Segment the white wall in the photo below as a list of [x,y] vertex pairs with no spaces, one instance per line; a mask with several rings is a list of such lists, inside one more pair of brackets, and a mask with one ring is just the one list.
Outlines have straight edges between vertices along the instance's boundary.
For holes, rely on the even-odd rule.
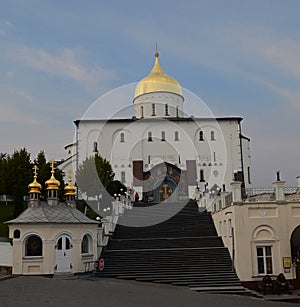
[[10,243],[8,242],[0,242],[0,266],[8,266],[12,267],[12,247]]

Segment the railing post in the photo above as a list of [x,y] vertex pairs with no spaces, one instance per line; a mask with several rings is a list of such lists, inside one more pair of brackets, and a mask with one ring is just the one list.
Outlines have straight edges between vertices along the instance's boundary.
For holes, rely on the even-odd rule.
[[275,181],[273,184],[275,192],[275,197],[276,201],[285,201],[285,197],[284,190],[285,181]]
[[230,184],[232,188],[232,199],[233,203],[241,203],[242,201],[242,195],[241,190],[242,182],[236,181],[235,181]]

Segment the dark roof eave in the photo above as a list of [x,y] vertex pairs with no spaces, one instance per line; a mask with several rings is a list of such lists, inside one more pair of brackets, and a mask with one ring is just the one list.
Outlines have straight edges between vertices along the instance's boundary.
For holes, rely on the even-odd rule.
[[158,118],[160,117],[154,118],[140,118],[138,119],[134,117],[132,118],[109,119],[85,119],[73,121],[78,128],[80,122],[105,122],[110,123],[117,122],[115,123],[121,122],[125,122],[146,121],[154,121],[165,120],[181,122],[187,122],[196,120],[207,121],[215,120],[220,121],[227,121],[234,120],[239,123],[244,119],[241,117],[202,117],[204,118],[190,116],[192,117],[166,117]]

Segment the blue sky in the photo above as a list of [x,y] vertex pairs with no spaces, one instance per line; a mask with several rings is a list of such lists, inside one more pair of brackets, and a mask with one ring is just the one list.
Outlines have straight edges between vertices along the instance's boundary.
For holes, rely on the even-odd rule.
[[254,186],[270,186],[275,177],[275,173],[278,169],[289,186],[296,186],[295,176],[300,175],[300,142],[299,138],[300,124],[300,4],[299,0],[205,1],[134,1],[76,1],[0,0],[0,152],[9,152],[25,146],[34,158],[38,150],[45,150],[48,159],[60,159],[64,157],[63,147],[73,140],[74,129],[73,120],[78,119],[97,98],[114,88],[138,81],[149,72],[153,64],[156,42],[160,53],[160,63],[167,73],[178,80],[183,87],[191,91],[203,99],[216,116],[243,116],[243,133],[251,139],[251,145]]

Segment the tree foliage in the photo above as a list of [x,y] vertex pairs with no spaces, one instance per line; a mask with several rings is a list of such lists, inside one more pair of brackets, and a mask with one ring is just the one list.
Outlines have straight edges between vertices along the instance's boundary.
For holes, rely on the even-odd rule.
[[[32,164],[30,155],[25,148],[19,150],[15,150],[13,154],[9,155],[5,153],[0,153],[0,194],[4,194],[11,195],[14,200],[14,217],[18,216],[24,209],[24,198],[28,193],[28,184],[33,181],[33,172],[32,168],[35,163],[39,167],[38,175],[38,181],[43,185],[42,195],[45,195],[45,189],[44,185],[45,181],[49,179],[51,175],[51,171],[50,162],[47,163],[45,155],[42,150]],[[63,174],[59,169],[55,169],[55,178],[60,181],[60,196],[63,197],[63,191],[64,187]]]
[[88,158],[80,165],[76,174],[76,182],[81,192],[86,193],[87,197],[99,197],[99,195],[105,193],[109,188],[112,184],[114,179],[114,174],[111,166],[109,162],[104,158],[100,155],[96,155]]

